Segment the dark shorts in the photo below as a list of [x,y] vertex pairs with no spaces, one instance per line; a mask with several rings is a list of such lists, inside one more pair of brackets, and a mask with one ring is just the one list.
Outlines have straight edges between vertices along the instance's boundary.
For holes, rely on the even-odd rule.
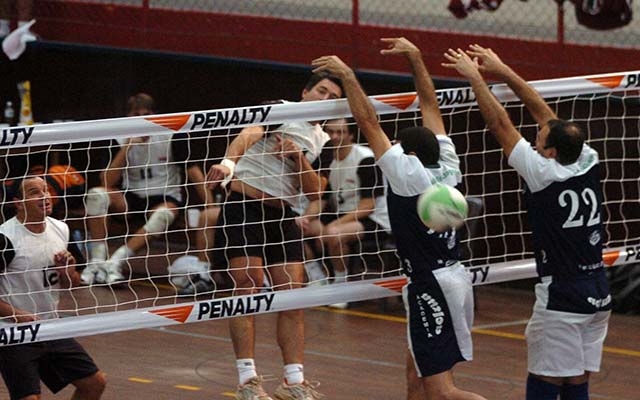
[[440,271],[433,271],[437,275],[425,282],[411,282],[403,289],[403,297],[407,311],[410,350],[413,356],[419,376],[423,377],[430,376],[449,370],[458,362],[472,359],[471,328],[473,321],[473,294],[470,280],[462,265],[454,268],[444,268]]
[[296,214],[286,205],[281,208],[268,206],[261,201],[245,197],[238,193],[232,192],[227,199],[222,208],[218,222],[215,240],[214,262],[217,267],[227,266],[229,259],[240,257],[261,257],[267,265],[273,265],[303,261],[302,233],[295,221]]
[[91,376],[99,371],[93,360],[75,339],[63,339],[58,340],[4,347],[0,347],[0,372],[10,393],[12,400],[19,399],[27,396],[41,393],[40,380],[55,394],[72,382]]
[[127,203],[128,211],[131,212],[149,211],[159,205],[163,204],[167,202],[171,202],[175,204],[180,207],[184,206],[184,202],[179,201],[171,196],[158,195],[147,197],[141,197],[131,192],[125,192],[125,198]]

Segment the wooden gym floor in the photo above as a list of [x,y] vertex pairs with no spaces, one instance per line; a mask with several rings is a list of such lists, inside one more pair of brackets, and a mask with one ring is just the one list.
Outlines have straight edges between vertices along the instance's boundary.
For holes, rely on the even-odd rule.
[[[232,348],[227,332],[227,321],[214,321],[155,329],[137,330],[78,338],[108,377],[108,385],[103,400],[232,399],[237,379]],[[322,307],[306,310],[306,347],[305,372],[307,379],[322,382],[318,389],[327,399],[364,400],[378,400],[405,399],[404,367],[406,346],[404,312],[398,297],[380,300],[352,304],[348,310],[338,310]],[[532,291],[494,286],[476,287],[477,307],[474,334],[474,361],[457,365],[455,369],[456,383],[459,387],[479,393],[490,399],[513,400],[524,398],[526,373],[526,348],[523,334],[533,301]],[[601,372],[592,377],[591,386],[592,399],[637,400],[640,377],[640,316],[614,315],[610,324]],[[258,315],[257,361],[258,373],[267,376],[266,388],[271,394],[283,376],[279,350],[275,340],[275,314]],[[69,387],[56,396],[43,387],[43,399],[69,399],[73,390]],[[9,398],[3,384],[0,388],[0,399]],[[141,285],[139,291],[154,290],[149,286]]]

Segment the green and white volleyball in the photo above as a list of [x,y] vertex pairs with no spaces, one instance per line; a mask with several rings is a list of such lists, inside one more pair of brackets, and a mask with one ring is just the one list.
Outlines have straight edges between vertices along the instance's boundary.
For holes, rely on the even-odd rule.
[[422,222],[428,227],[436,231],[445,231],[454,228],[458,228],[462,226],[467,215],[468,211],[468,206],[465,198],[460,191],[452,187],[441,184],[431,185],[418,199],[417,204],[417,212]]

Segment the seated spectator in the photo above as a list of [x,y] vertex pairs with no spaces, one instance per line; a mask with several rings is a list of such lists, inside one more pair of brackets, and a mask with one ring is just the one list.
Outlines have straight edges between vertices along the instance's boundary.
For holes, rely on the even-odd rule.
[[195,228],[195,248],[190,255],[186,255],[178,258],[173,262],[168,271],[171,283],[175,286],[179,295],[195,295],[213,291],[216,287],[211,275],[213,267],[211,260],[210,253],[213,248],[215,230],[220,212],[220,208],[219,204],[208,204],[200,213],[195,227],[190,225],[191,228]]
[[[327,121],[324,128],[330,137],[330,145],[333,149],[333,160],[329,166],[328,185],[320,207],[323,211],[321,219],[311,219],[309,223],[308,234],[318,236],[330,259],[333,267],[334,283],[345,282],[347,278],[351,246],[357,242],[378,235],[386,235],[390,233],[390,227],[381,171],[375,166],[373,152],[367,147],[356,143],[355,134],[352,129],[355,125],[343,118]],[[306,216],[316,214],[307,212]],[[309,207],[319,208],[313,204]],[[381,243],[384,238],[378,238]]]
[[[101,173],[102,186],[89,188],[86,198],[87,223],[90,236],[89,263],[82,275],[82,283],[115,283],[125,279],[122,269],[124,262],[139,250],[147,246],[148,238],[164,233],[174,221],[180,210],[185,205],[182,165],[186,166],[187,178],[194,183],[204,183],[204,175],[199,165],[195,163],[187,163],[189,148],[185,135],[175,134],[131,138],[120,141],[120,148],[115,154],[106,170]],[[146,213],[146,224],[127,238],[126,243],[113,252],[108,260],[107,229],[107,219],[109,215],[138,212]],[[128,116],[139,116],[154,114],[154,101],[148,94],[140,93],[131,97],[128,102]],[[196,184],[196,189],[203,200],[207,198],[204,184]]]

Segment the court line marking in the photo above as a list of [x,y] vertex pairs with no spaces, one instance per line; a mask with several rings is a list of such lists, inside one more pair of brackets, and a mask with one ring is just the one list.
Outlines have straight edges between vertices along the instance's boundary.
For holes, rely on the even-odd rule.
[[202,390],[202,388],[197,386],[185,385],[177,384],[179,385],[174,385],[174,388],[190,391],[198,391]]
[[[406,318],[402,317],[388,316],[379,314],[349,310],[338,310],[327,307],[318,307],[317,309],[328,312],[352,315],[366,318],[383,320],[406,323]],[[520,340],[525,340],[525,336],[522,334],[517,334],[500,331],[493,329],[485,329],[491,325],[484,325],[472,328],[472,333],[484,335],[511,339]],[[633,357],[640,357],[640,351],[623,348],[604,346],[603,352],[608,353]],[[528,322],[528,320],[518,320],[516,321],[494,324],[493,327],[498,327],[522,324]]]
[[[472,332],[478,334],[497,337],[519,340],[525,340],[524,335],[498,331],[490,328],[494,328],[519,325],[528,322],[528,320],[516,320],[516,321],[493,324],[482,325],[472,328]],[[346,310],[334,309],[327,306],[313,307],[312,309],[341,314],[357,316],[365,318],[381,320],[393,322],[407,323],[406,317],[402,317],[351,310]],[[608,353],[633,357],[640,357],[640,351],[616,347],[604,346],[603,352]],[[210,338],[210,336],[202,335],[201,338]],[[139,284],[145,285],[141,281]],[[150,284],[148,286],[154,286]]]
[[149,384],[154,382],[153,380],[144,378],[133,377],[129,377],[127,380],[131,382],[142,383]]

